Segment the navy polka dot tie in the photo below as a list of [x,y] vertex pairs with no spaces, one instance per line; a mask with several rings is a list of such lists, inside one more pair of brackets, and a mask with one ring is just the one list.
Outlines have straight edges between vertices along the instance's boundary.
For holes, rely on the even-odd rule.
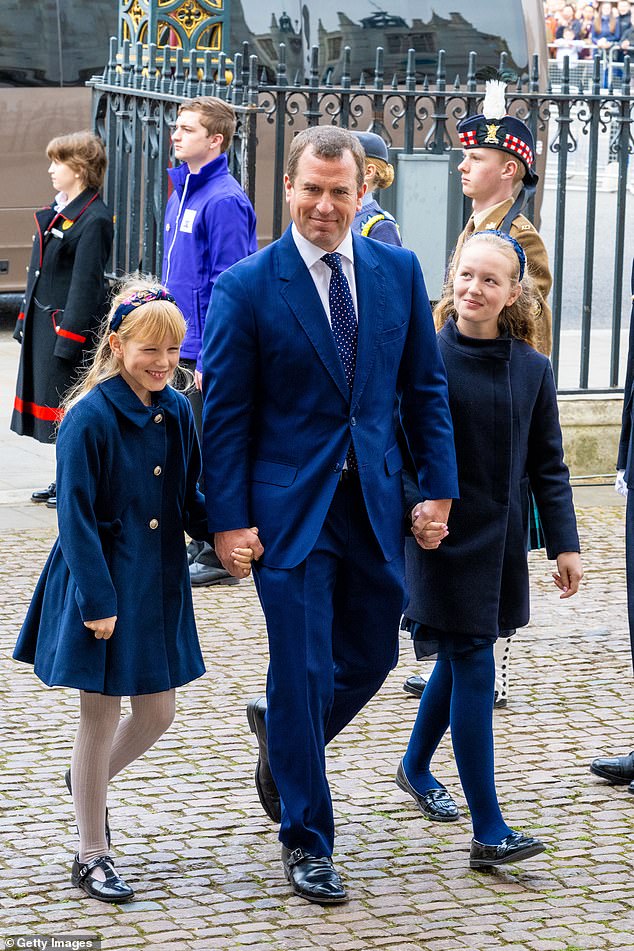
[[[321,258],[331,270],[329,289],[329,305],[332,330],[349,388],[352,390],[356,364],[358,326],[350,286],[342,268],[340,253],[327,253]],[[352,442],[346,458],[348,468],[356,471],[358,467]]]

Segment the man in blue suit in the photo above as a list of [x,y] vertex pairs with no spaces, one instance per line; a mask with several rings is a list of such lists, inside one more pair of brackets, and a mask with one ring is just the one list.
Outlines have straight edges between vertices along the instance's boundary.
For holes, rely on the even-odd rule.
[[261,747],[255,783],[267,815],[280,821],[284,871],[295,893],[311,901],[329,904],[346,900],[346,892],[331,859],[334,842],[333,812],[325,765],[325,748],[377,691],[397,659],[399,620],[404,604],[402,455],[396,433],[401,425],[426,501],[413,529],[416,534],[430,520],[445,522],[458,487],[446,383],[423,278],[414,253],[350,234],[350,227],[365,191],[363,150],[353,135],[336,127],[313,127],[295,136],[289,153],[285,189],[293,224],[278,241],[223,273],[215,283],[205,330],[203,353],[203,447],[209,523],[222,564],[235,575],[232,549],[249,546],[260,559],[254,576],[267,624],[270,657],[266,704],[249,704],[249,718]]

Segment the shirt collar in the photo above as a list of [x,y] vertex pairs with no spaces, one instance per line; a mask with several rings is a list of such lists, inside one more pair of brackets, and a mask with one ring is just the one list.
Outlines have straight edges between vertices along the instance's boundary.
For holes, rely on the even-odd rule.
[[502,213],[509,210],[513,202],[513,197],[502,201],[478,213],[473,215],[475,228],[480,230],[486,221],[496,222],[504,217]]
[[[326,252],[321,248],[308,241],[299,231],[293,222],[291,232],[298,251],[304,262],[309,270],[313,267],[316,262],[321,260]],[[349,229],[342,241],[335,251],[354,265],[353,241],[351,230]]]

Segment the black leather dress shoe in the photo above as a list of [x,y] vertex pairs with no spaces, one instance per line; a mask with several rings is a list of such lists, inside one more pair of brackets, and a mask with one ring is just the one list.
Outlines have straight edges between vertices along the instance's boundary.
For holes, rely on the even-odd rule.
[[57,501],[56,496],[51,496],[46,502],[46,506],[47,508],[56,509],[57,505]]
[[538,839],[513,831],[503,839],[501,843],[496,845],[486,845],[472,838],[470,853],[470,868],[486,868],[508,863],[521,861],[545,851],[546,846]]
[[634,779],[634,751],[628,755],[619,757],[603,758],[597,758],[592,761],[590,768],[592,773],[602,778],[609,780],[612,784],[626,785],[631,783]]
[[[108,816],[108,810],[106,806],[105,821],[105,835],[108,849],[110,849],[111,843],[111,835]],[[70,768],[66,770],[64,776],[65,782],[69,792],[72,797],[71,773]]]
[[[91,897],[103,902],[118,903],[126,902],[134,897],[134,891],[115,871],[112,859],[108,855],[100,856],[86,863],[80,863],[77,853],[73,863],[71,878],[72,884],[79,887]],[[105,876],[105,881],[94,878],[92,874],[97,868],[101,869]]]
[[460,815],[455,802],[444,787],[430,789],[421,794],[411,785],[404,771],[402,759],[397,769],[395,780],[398,786],[412,797],[423,814],[428,818],[435,821],[445,822],[456,821]]
[[56,495],[56,483],[52,482],[46,489],[34,491],[31,495],[31,500],[36,503],[46,503],[50,498],[54,498]]
[[406,679],[403,685],[403,690],[407,693],[416,697],[420,698],[422,695],[427,682],[421,675],[413,675]]
[[232,576],[226,569],[219,567],[209,566],[197,561],[193,561],[189,566],[190,579],[192,586],[209,586],[219,584],[230,585],[239,584],[239,579]]
[[340,877],[329,857],[315,857],[299,849],[291,850],[282,845],[282,859],[284,867],[285,875],[295,894],[309,901],[320,904],[337,904],[347,901],[347,894]]
[[259,753],[255,773],[255,785],[262,806],[266,814],[273,822],[277,823],[281,822],[281,808],[280,797],[270,769],[269,760],[265,718],[266,708],[266,697],[260,697],[250,701],[247,706],[247,716],[250,729],[255,735],[258,741]]
[[632,794],[634,794],[634,781],[633,781],[629,784],[628,788],[628,792]]

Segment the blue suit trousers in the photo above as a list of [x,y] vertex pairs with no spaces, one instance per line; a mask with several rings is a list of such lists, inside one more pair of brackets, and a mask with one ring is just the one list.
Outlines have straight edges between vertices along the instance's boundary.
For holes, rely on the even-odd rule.
[[402,554],[387,563],[372,531],[358,478],[351,477],[339,484],[317,542],[305,560],[293,569],[255,568],[255,581],[267,622],[270,658],[267,685],[267,731],[270,766],[282,800],[281,842],[290,849],[301,848],[316,857],[331,856],[334,843],[334,823],[331,797],[326,774],[325,745],[353,719],[380,687],[397,660],[399,620],[404,606],[404,560]]

